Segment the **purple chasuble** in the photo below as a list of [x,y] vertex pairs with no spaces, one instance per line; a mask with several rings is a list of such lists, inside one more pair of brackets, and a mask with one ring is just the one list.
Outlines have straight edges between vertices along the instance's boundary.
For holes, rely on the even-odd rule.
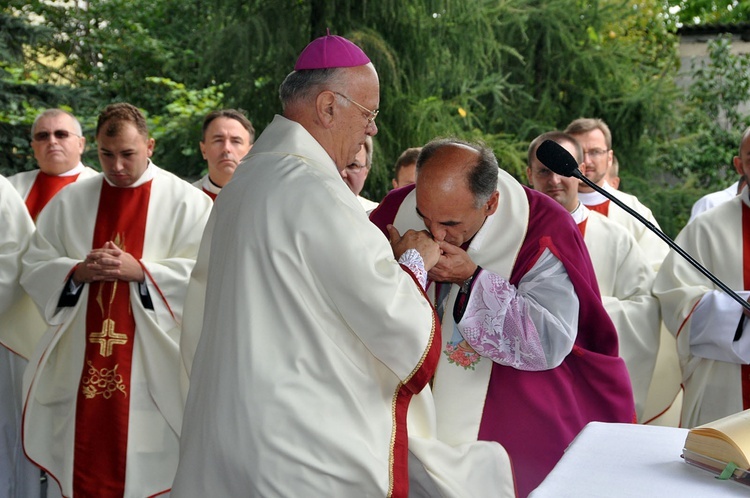
[[[627,423],[635,422],[635,409],[631,385],[624,361],[618,355],[618,341],[616,329],[603,307],[593,267],[582,237],[572,218],[560,205],[547,196],[524,187],[529,203],[528,231],[517,257],[509,282],[517,287],[521,279],[534,265],[545,249],[549,249],[564,265],[580,302],[578,331],[574,346],[560,366],[546,371],[525,371],[493,363],[478,436],[479,440],[497,441],[503,445],[511,457],[519,496],[526,496],[543,480],[561,457],[568,445],[587,423],[593,421]],[[386,234],[386,225],[393,222],[401,204],[414,185],[391,191],[369,217]]]

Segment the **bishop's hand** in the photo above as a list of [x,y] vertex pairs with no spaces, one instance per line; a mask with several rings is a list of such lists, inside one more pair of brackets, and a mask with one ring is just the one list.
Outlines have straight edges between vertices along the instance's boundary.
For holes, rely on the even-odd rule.
[[425,269],[428,270],[434,266],[440,257],[440,249],[438,244],[426,230],[416,231],[411,229],[406,231],[402,236],[393,225],[387,225],[390,242],[394,253],[394,257],[398,260],[404,252],[409,249],[416,249],[423,258]]

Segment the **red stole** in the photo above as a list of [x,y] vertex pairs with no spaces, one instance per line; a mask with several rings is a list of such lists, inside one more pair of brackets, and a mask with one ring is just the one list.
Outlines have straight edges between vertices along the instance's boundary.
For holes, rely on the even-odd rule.
[[26,199],[26,207],[32,219],[36,221],[38,215],[43,208],[52,198],[58,192],[67,185],[76,181],[78,174],[65,176],[53,176],[39,171]]
[[[95,282],[90,284],[86,315],[86,336],[85,355],[76,407],[76,422],[73,479],[73,496],[120,497],[124,495],[128,433],[131,367],[135,329],[135,322],[130,303],[129,282],[117,280],[112,282]],[[110,240],[137,259],[142,257],[151,185],[150,181],[136,188],[116,188],[103,181],[92,244],[93,248],[100,248]]]
[[610,202],[609,198],[603,202],[597,205],[586,205],[587,208],[591,210],[599,213],[605,215],[603,216],[608,216],[608,211],[610,203]]
[[218,194],[210,191],[205,188],[202,188],[203,192],[207,194],[214,202]]
[[[742,210],[742,229],[743,251],[743,289],[750,289],[750,208],[741,202]],[[750,409],[750,365],[743,365],[741,367],[741,378],[743,410]]]
[[587,217],[586,219],[585,219],[579,223],[577,225],[582,237],[586,236],[585,235],[586,227],[588,219]]

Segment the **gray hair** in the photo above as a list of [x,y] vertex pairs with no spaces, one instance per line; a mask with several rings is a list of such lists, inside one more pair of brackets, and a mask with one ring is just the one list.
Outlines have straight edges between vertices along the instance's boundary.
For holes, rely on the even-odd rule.
[[344,68],[330,68],[326,69],[301,70],[289,73],[279,87],[279,95],[283,109],[293,103],[304,100],[311,97],[312,93],[325,87],[338,87],[341,83]]
[[440,150],[445,147],[465,146],[474,150],[479,154],[479,158],[467,174],[467,185],[475,200],[475,207],[479,208],[486,203],[497,189],[499,165],[493,151],[483,143],[473,143],[455,138],[439,138],[431,141],[422,148],[416,163],[416,171],[418,175],[424,164]]
[[44,111],[37,116],[33,122],[31,129],[31,135],[33,136],[36,130],[37,125],[39,121],[43,118],[48,117],[55,117],[61,115],[66,115],[70,117],[73,121],[75,129],[75,133],[79,136],[83,136],[82,128],[80,123],[76,117],[69,112],[62,109],[56,108],[52,108]]

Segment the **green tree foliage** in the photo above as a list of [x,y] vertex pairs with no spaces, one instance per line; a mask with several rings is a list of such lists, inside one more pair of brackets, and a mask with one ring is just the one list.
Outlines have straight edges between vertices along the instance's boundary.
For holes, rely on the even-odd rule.
[[40,26],[33,26],[23,17],[13,14],[6,8],[0,11],[0,171],[6,174],[30,168],[33,164],[33,155],[28,142],[30,127],[39,110],[49,106],[64,106],[75,98],[84,98],[84,92],[50,83],[46,67],[31,60],[27,54],[35,48],[49,42],[51,35],[50,31]]
[[668,0],[668,4],[672,7],[676,17],[679,22],[685,25],[704,24],[726,24],[747,22],[750,17],[750,2],[742,0]]
[[[720,90],[715,84],[732,80],[739,72],[720,75],[709,68],[695,68],[704,85],[683,98],[672,80],[678,69],[675,28],[700,2],[685,4],[655,0],[382,0],[378,2],[355,0],[161,0],[90,0],[64,3],[41,0],[9,0],[2,20],[28,32],[44,33],[43,43],[29,36],[0,38],[8,46],[13,39],[12,55],[3,54],[3,82],[13,81],[21,97],[0,116],[2,127],[14,119],[26,122],[41,106],[67,105],[82,119],[90,141],[95,116],[105,104],[124,99],[146,110],[157,143],[155,162],[183,176],[197,176],[205,166],[197,147],[201,119],[208,110],[217,107],[246,108],[259,133],[279,111],[278,86],[307,42],[329,29],[362,45],[378,69],[381,81],[381,98],[373,168],[363,194],[377,200],[387,191],[394,161],[405,148],[422,144],[439,135],[481,140],[493,147],[502,167],[524,181],[526,144],[539,133],[564,126],[579,116],[600,117],[610,124],[626,190],[660,203],[654,180],[662,191],[668,187],[664,172],[698,190],[682,194],[686,203],[714,178],[703,174],[711,169],[693,163],[700,154],[717,159],[728,143],[711,125],[716,120],[708,101]],[[732,102],[722,101],[719,112],[730,118]],[[49,87],[56,97],[35,98],[34,93]],[[24,144],[27,131],[12,138]],[[732,6],[739,13],[745,2]]]

